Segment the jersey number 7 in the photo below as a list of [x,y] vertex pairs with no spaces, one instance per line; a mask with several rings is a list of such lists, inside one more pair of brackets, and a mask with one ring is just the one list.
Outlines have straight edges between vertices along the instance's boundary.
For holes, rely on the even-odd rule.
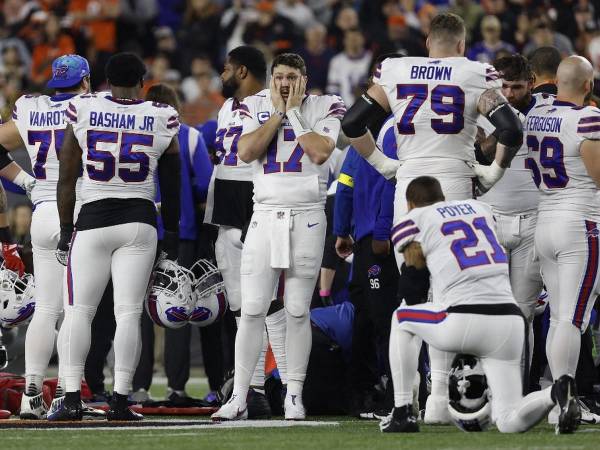
[[[446,121],[443,119],[431,119],[431,127],[437,134],[458,134],[464,127],[464,118],[465,96],[464,92],[459,86],[442,84],[434,87],[431,91],[431,110],[439,116],[451,116],[451,121]],[[397,84],[397,99],[410,99],[400,120],[397,125],[398,132],[402,135],[408,135],[415,134],[415,128],[413,122],[415,116],[429,95],[429,86],[426,84]]]

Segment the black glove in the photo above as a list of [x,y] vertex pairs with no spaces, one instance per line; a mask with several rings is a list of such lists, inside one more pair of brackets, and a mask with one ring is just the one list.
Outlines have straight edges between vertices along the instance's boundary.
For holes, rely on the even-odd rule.
[[68,253],[69,253],[72,236],[74,229],[73,224],[61,225],[60,238],[58,243],[56,252],[55,252],[57,260],[63,265],[66,266],[68,261]]
[[165,230],[163,235],[162,244],[162,250],[167,254],[166,258],[172,261],[176,261],[178,256],[179,238],[177,232],[174,232]]

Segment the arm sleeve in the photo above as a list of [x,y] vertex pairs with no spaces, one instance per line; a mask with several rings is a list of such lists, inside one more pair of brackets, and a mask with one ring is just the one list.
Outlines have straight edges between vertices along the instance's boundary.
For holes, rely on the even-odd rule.
[[193,151],[192,160],[193,174],[194,172],[193,185],[194,195],[197,201],[202,202],[206,201],[209,185],[213,170],[213,166],[209,156],[207,148],[203,137],[201,133],[198,133],[197,142]]
[[419,237],[421,232],[417,224],[416,214],[411,214],[412,211],[403,217],[392,227],[391,234],[392,243],[393,243],[398,252],[402,252],[405,247],[410,243],[414,241],[419,241]]
[[583,139],[596,140],[600,140],[600,109],[594,108],[586,108],[582,113],[579,118],[577,126],[577,133],[579,137]]
[[351,147],[348,151],[340,172],[335,198],[334,209],[334,213],[333,234],[337,236],[347,236],[351,234],[353,207],[354,176],[356,171],[357,159],[361,156]]
[[[384,179],[381,175],[378,177],[382,178],[383,186],[380,201],[380,208],[375,220],[373,235],[373,239],[378,240],[389,240],[393,221],[393,216],[395,189],[395,183]],[[384,154],[393,159],[398,159],[397,154],[397,147],[394,132],[394,128],[387,126],[389,122],[384,125],[385,133],[380,133],[383,137],[380,144]],[[396,122],[392,121],[392,125]]]

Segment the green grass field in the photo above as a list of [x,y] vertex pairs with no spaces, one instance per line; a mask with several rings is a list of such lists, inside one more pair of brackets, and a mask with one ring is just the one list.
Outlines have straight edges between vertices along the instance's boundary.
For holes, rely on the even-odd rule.
[[157,430],[96,430],[92,431],[42,430],[0,430],[0,449],[28,449],[61,450],[70,449],[97,450],[117,449],[121,450],[182,449],[316,449],[324,450],[341,449],[416,449],[420,450],[437,449],[528,449],[598,449],[600,445],[600,427],[582,427],[576,434],[556,436],[549,425],[540,425],[526,434],[512,435],[502,435],[495,431],[467,434],[449,426],[422,426],[420,434],[386,435],[379,432],[376,422],[359,421],[328,417],[319,419],[339,421],[338,426],[246,429],[229,429]]

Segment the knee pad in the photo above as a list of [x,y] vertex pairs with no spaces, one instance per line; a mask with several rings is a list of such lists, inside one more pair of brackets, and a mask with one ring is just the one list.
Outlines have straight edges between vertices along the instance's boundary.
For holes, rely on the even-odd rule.
[[305,300],[296,298],[288,298],[284,306],[287,314],[292,317],[300,319],[301,318],[308,317],[310,305]]
[[59,319],[63,311],[62,306],[59,308],[54,308],[47,305],[40,305],[36,304],[34,313],[32,321],[42,320],[46,322],[51,322],[55,324]]
[[84,320],[90,324],[91,324],[95,315],[97,308],[93,306],[83,305],[69,305],[65,310],[65,319],[70,316],[77,320]]
[[140,317],[143,309],[143,305],[141,304],[129,304],[115,305],[114,309],[115,319],[117,322],[121,320],[128,319],[134,319]]

